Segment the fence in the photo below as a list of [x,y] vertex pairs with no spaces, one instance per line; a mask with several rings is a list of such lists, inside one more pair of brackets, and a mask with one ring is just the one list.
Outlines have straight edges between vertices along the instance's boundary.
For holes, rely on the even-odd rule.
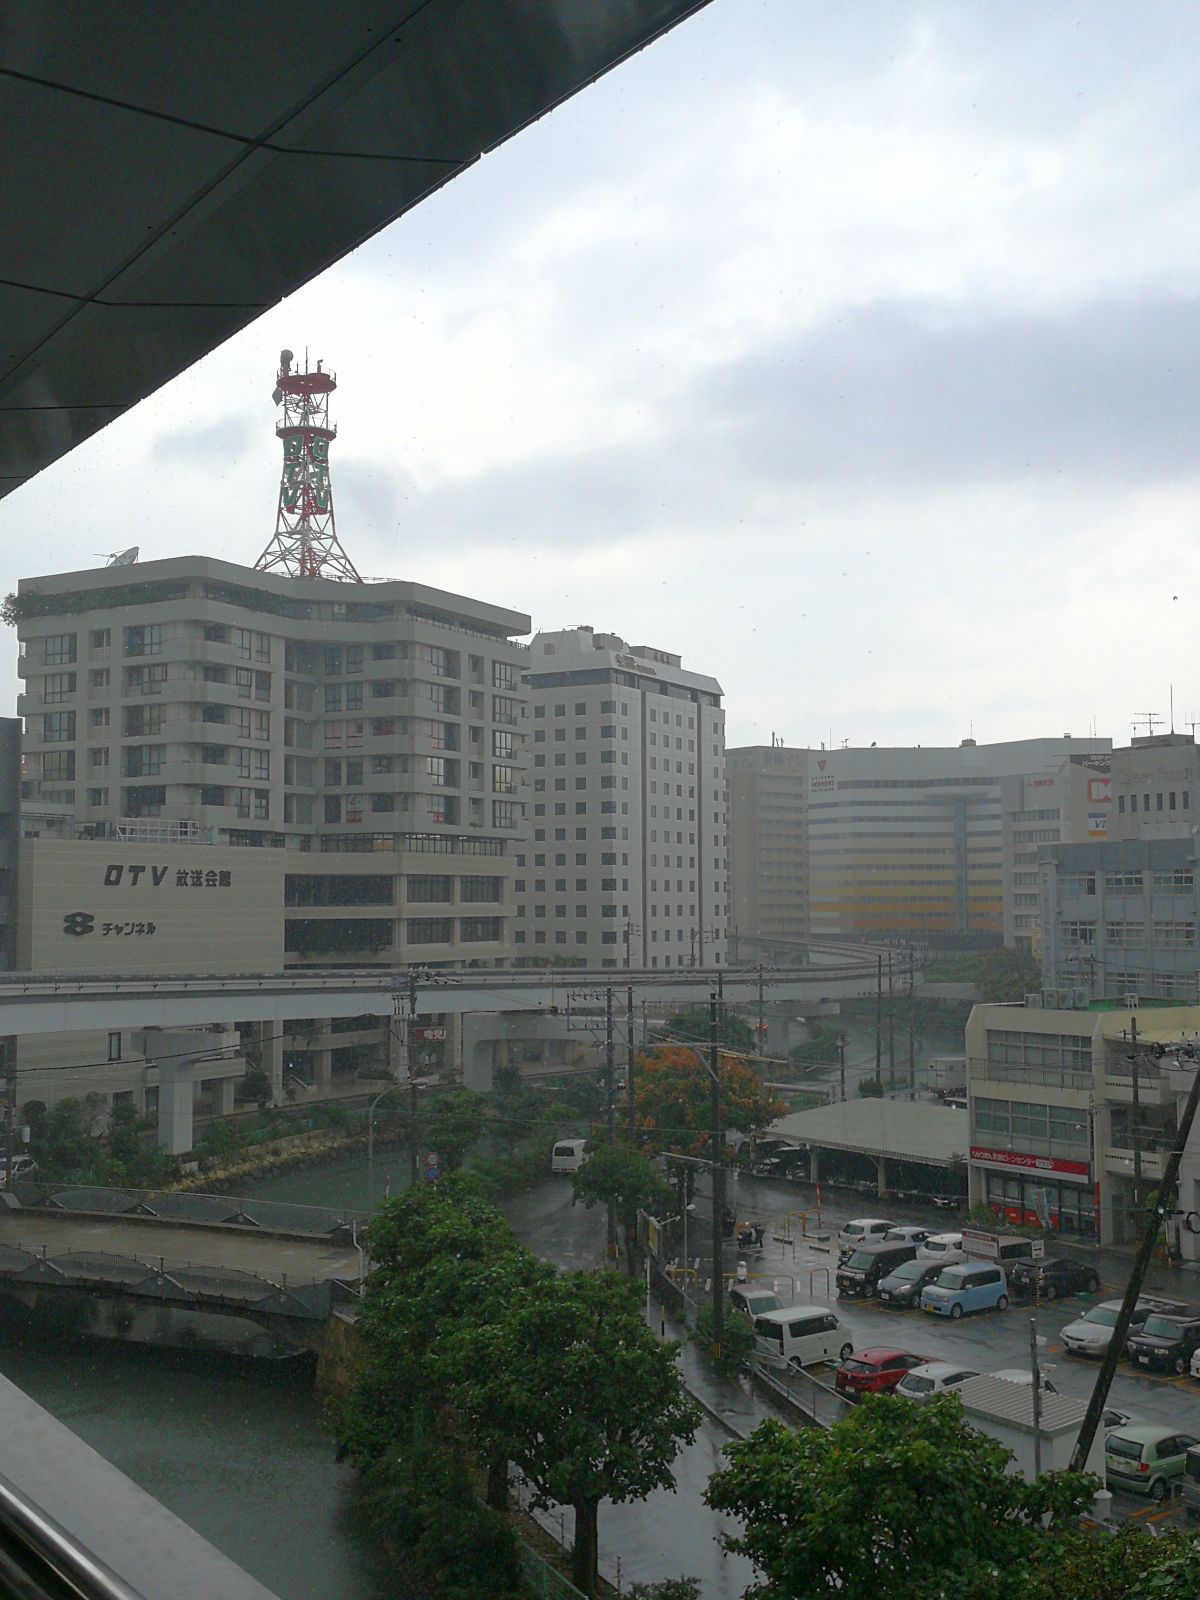
[[368,1213],[189,1192],[165,1192],[83,1186],[52,1185],[33,1182],[21,1185],[21,1197],[26,1207],[85,1215],[112,1217],[126,1216],[182,1223],[234,1226],[253,1231],[295,1234],[330,1239],[342,1232],[364,1227],[369,1219]]
[[554,1567],[540,1556],[518,1536],[516,1543],[518,1562],[525,1585],[530,1594],[542,1600],[586,1600],[581,1592]]

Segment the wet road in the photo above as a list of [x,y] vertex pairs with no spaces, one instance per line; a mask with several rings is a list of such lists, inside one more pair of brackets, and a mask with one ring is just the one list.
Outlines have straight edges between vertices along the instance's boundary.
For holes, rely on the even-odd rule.
[[[613,1583],[650,1582],[687,1574],[700,1579],[705,1600],[735,1600],[755,1578],[755,1568],[744,1558],[723,1553],[717,1540],[720,1533],[734,1530],[735,1522],[708,1509],[701,1500],[708,1479],[720,1463],[720,1451],[730,1438],[730,1433],[706,1417],[692,1445],[684,1448],[674,1463],[676,1491],[659,1491],[641,1501],[620,1505],[604,1502],[599,1515],[600,1569]],[[573,1270],[603,1265],[605,1223],[603,1210],[572,1206],[569,1179],[547,1184],[506,1204],[504,1209],[530,1250],[562,1267]],[[744,1399],[736,1385],[726,1385],[734,1408]],[[561,1519],[569,1537],[572,1528],[569,1511]],[[545,1519],[557,1530],[561,1520],[557,1514]]]

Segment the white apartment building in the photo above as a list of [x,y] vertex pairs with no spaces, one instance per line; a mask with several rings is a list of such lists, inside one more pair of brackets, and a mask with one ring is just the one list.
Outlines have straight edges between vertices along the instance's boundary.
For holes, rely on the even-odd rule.
[[584,627],[535,635],[527,665],[531,842],[519,858],[515,894],[515,946],[530,964],[557,963],[615,968],[624,965],[668,968],[721,965],[726,959],[728,913],[724,715],[718,681],[683,668],[679,656]]
[[[23,963],[54,971],[145,972],[273,971],[311,965],[506,965],[514,956],[512,883],[525,830],[523,674],[529,650],[514,638],[531,627],[525,615],[407,581],[359,585],[260,572],[205,557],[193,556],[23,580],[18,591],[23,759],[21,895]],[[369,1063],[386,1075],[389,1046],[375,1022],[305,1020],[292,1036],[269,1041],[266,1064],[280,1092],[286,1074],[321,1091]],[[132,1041],[63,1040],[61,1060],[129,1061]],[[60,1073],[39,1088],[38,1099],[61,1095],[73,1075]]]

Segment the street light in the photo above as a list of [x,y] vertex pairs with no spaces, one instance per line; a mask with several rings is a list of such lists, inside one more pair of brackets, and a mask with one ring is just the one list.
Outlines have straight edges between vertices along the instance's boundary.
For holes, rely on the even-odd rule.
[[402,1086],[394,1082],[378,1094],[370,1105],[368,1115],[368,1143],[367,1147],[368,1169],[368,1210],[373,1209],[374,1184],[373,1179],[374,1144],[374,1124],[376,1110],[383,1099]]

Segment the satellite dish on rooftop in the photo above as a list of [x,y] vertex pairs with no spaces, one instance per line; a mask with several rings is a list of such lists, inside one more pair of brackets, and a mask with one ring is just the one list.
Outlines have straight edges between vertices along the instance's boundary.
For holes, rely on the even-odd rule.
[[106,565],[110,567],[121,567],[133,565],[139,560],[140,546],[134,546],[117,553],[108,553]]

